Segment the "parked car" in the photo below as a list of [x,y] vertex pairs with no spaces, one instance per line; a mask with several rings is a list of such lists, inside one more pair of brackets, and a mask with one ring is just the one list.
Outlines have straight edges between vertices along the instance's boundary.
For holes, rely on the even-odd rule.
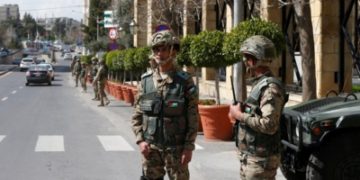
[[54,80],[55,79],[54,66],[53,68],[52,64],[48,63],[41,63],[37,65],[40,66],[45,66],[47,69],[51,77],[51,80]]
[[281,120],[281,142],[283,146],[281,150],[281,169],[284,175],[288,179],[317,179],[336,180],[359,179],[360,155],[360,110],[360,102],[355,94],[350,94],[346,96],[339,96],[323,98],[309,101],[290,107],[285,108]]
[[44,59],[38,59],[38,57],[35,61],[36,64],[45,63],[46,63],[46,60]]
[[39,64],[40,65],[33,65],[29,67],[26,73],[26,86],[30,85],[30,83],[46,83],[49,85],[51,85],[51,73],[49,72],[47,67],[43,65]]
[[72,54],[70,53],[65,53],[63,57],[64,60],[72,60]]
[[22,59],[20,63],[20,71],[26,70],[32,65],[36,64],[34,58],[30,57],[26,57]]
[[8,49],[4,48],[0,48],[0,57],[2,57],[6,56],[10,54],[10,51]]
[[12,60],[12,64],[17,65],[19,66],[21,62],[22,59],[20,58],[15,58]]

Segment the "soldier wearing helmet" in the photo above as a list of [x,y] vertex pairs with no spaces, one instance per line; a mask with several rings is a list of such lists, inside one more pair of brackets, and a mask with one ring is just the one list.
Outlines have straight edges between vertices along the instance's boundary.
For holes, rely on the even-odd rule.
[[152,53],[149,60],[152,64],[152,70],[142,75],[139,87],[139,92],[136,98],[135,109],[132,121],[132,128],[136,138],[136,142],[139,146],[142,155],[143,163],[143,174],[142,179],[162,179],[167,171],[170,179],[180,179],[185,180],[189,179],[188,163],[192,160],[192,152],[195,148],[195,140],[197,135],[198,123],[198,108],[197,110],[198,94],[197,89],[190,75],[175,66],[174,61],[179,50],[179,41],[170,30],[162,30],[153,34],[151,43]]
[[106,93],[105,92],[105,85],[107,80],[108,70],[108,69],[105,63],[104,59],[100,59],[99,64],[99,68],[93,82],[93,86],[97,86],[98,90],[99,97],[100,103],[98,106],[101,107],[109,104],[110,102],[110,101],[107,97]]
[[91,73],[91,82],[93,86],[94,94],[94,98],[91,100],[100,100],[99,94],[98,91],[98,87],[97,83],[93,83],[93,82],[95,78],[99,68],[98,65],[98,60],[95,56],[93,57],[92,58]]
[[86,92],[87,91],[87,87],[86,83],[87,79],[87,65],[84,61],[82,62],[81,63],[81,67],[80,76],[79,76],[82,89],[82,92]]
[[75,63],[73,67],[73,73],[75,77],[75,87],[78,87],[78,83],[80,78],[80,73],[81,75],[82,68],[80,60],[80,58],[75,58]]
[[251,179],[275,179],[277,169],[280,163],[280,118],[284,105],[287,100],[287,95],[284,87],[278,79],[274,78],[269,67],[270,63],[276,58],[276,53],[274,43],[264,36],[256,35],[245,40],[241,46],[240,50],[243,55],[243,59],[253,83],[253,87],[246,101],[230,107],[229,117],[236,120],[237,127],[236,144],[238,149],[241,167],[240,166],[240,178],[246,180]]

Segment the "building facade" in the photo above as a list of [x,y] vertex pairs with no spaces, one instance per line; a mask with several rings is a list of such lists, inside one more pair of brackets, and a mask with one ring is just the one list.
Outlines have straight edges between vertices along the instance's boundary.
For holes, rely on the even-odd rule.
[[[324,97],[331,90],[338,92],[351,92],[352,88],[352,78],[354,64],[360,63],[358,50],[359,20],[359,16],[357,10],[359,5],[359,1],[327,0],[312,0],[310,4],[314,38],[315,54],[315,67],[316,79],[313,80],[317,85],[316,91],[317,97]],[[301,60],[301,56],[298,49],[299,44],[296,35],[296,23],[294,19],[293,8],[292,4],[281,6],[278,0],[260,0],[251,5],[250,1],[246,1],[242,13],[249,18],[253,16],[257,16],[264,20],[271,21],[278,24],[286,34],[288,38],[286,52],[273,65],[274,72],[288,85],[301,86]],[[219,29],[219,24],[225,24],[224,31],[229,32],[233,27],[233,14],[234,9],[232,1],[216,0],[204,0],[200,1],[192,0],[176,1],[183,4],[181,21],[183,26],[180,35],[195,34],[201,31],[209,31]],[[134,0],[134,18],[137,23],[139,31],[134,35],[134,47],[146,46],[156,26],[163,22],[156,18],[160,7],[155,0]],[[207,96],[215,96],[214,79],[214,69],[202,68],[200,87],[200,93]],[[222,70],[224,75],[223,81],[220,84],[220,94],[227,99],[232,99],[230,77],[233,72],[232,65]]]
[[19,6],[16,4],[6,4],[2,6],[0,6],[0,21],[3,21],[11,19],[15,20],[19,20],[20,19]]

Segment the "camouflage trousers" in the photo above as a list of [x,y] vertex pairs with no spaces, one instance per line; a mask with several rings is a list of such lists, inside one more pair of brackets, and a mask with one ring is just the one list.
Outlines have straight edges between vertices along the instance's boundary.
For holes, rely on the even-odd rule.
[[94,95],[95,97],[93,98],[98,99],[100,98],[99,95],[98,88],[98,84],[97,83],[93,83],[93,87]]
[[78,74],[77,72],[75,75],[75,84],[77,88],[79,82],[80,76],[79,72]]
[[276,177],[277,170],[280,164],[280,155],[274,155],[267,157],[260,157],[247,154],[239,152],[240,166],[240,176],[242,180],[275,180],[275,175]]
[[167,172],[168,175],[170,180],[189,180],[189,174],[188,165],[183,166],[182,164],[181,166],[181,157],[183,148],[170,149],[164,150],[160,150],[152,148],[151,147],[150,153],[147,159],[143,157],[142,159],[143,171],[145,178],[145,179],[150,180],[163,179],[163,178]]
[[84,92],[85,91],[87,90],[87,86],[86,82],[87,84],[86,80],[87,81],[86,77],[81,77],[80,80],[81,86]]

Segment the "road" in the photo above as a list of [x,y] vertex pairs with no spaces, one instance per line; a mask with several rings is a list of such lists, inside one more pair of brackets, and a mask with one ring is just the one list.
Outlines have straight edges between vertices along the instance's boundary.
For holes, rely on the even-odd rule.
[[[9,180],[116,180],[138,179],[141,174],[141,161],[138,148],[134,143],[135,139],[130,127],[130,120],[133,108],[129,105],[111,98],[110,107],[97,107],[97,102],[91,101],[92,92],[82,93],[80,88],[75,88],[69,69],[70,61],[60,60],[55,66],[56,76],[52,86],[43,85],[25,86],[25,72],[13,71],[0,76],[0,179]],[[196,144],[197,148],[194,153],[190,168],[191,179],[198,180],[232,180],[239,179],[239,164],[233,142],[217,141],[212,141],[204,139],[203,135],[199,134]],[[282,175],[278,173],[277,179],[284,179]]]

